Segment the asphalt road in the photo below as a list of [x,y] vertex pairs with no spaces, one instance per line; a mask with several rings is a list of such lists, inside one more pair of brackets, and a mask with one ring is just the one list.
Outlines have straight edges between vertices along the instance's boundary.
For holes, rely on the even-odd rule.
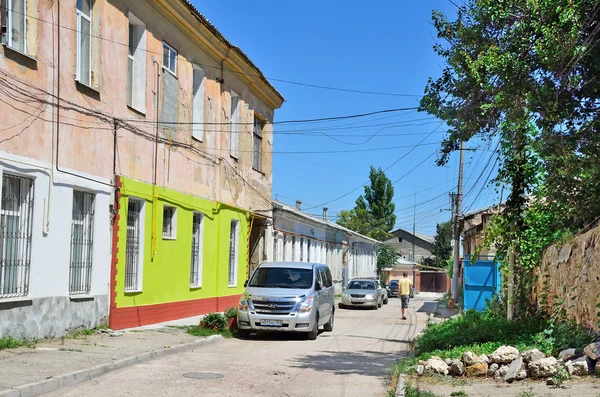
[[[390,299],[389,304],[378,310],[352,309],[337,309],[334,329],[332,333],[321,332],[316,341],[307,341],[304,336],[285,333],[274,333],[251,336],[248,340],[229,339],[185,353],[167,356],[119,370],[87,382],[46,395],[70,397],[89,396],[256,396],[385,396],[389,387],[387,373],[392,364],[407,352],[408,344],[423,327],[428,314],[434,307],[434,303],[415,299],[411,303],[407,320],[401,320],[400,300]],[[219,376],[215,379],[201,379],[185,377],[190,372],[202,377]]]

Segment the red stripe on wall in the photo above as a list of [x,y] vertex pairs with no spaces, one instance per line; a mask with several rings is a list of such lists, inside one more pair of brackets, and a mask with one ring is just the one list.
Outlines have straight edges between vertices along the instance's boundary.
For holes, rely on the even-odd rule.
[[208,298],[142,306],[117,308],[115,307],[111,309],[110,322],[110,327],[115,330],[135,327],[206,314],[210,312],[220,312],[225,310],[230,307],[237,307],[238,302],[241,294],[229,296]]

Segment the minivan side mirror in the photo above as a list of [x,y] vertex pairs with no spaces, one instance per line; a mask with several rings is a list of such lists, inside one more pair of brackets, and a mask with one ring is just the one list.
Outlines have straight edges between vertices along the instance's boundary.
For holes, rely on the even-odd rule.
[[244,287],[248,287],[247,286],[249,280],[246,280],[244,283]]

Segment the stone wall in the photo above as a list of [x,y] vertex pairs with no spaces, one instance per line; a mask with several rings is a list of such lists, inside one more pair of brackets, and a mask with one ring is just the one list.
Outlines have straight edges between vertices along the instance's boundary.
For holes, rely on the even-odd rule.
[[550,313],[555,313],[562,305],[568,318],[584,326],[598,331],[600,318],[597,314],[600,310],[597,306],[600,301],[600,226],[582,235],[579,235],[569,242],[550,246],[544,253],[541,265],[538,271],[536,285],[533,291],[533,300],[539,308],[543,308]]
[[0,303],[1,306],[12,306],[10,307],[1,307],[0,314],[0,337],[11,336],[17,338],[43,338],[47,337],[54,338],[63,336],[66,330],[86,328],[91,329],[106,323],[108,314],[108,295],[100,295],[93,297],[51,297]]

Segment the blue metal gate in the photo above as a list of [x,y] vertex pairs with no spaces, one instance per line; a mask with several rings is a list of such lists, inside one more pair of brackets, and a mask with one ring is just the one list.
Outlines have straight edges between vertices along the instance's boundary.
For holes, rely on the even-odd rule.
[[464,262],[464,280],[463,284],[464,304],[464,310],[471,309],[482,311],[486,306],[486,300],[490,299],[495,293],[500,291],[501,287],[501,281],[499,267],[499,263],[494,261],[489,257],[480,257],[475,261],[470,256],[466,256]]

